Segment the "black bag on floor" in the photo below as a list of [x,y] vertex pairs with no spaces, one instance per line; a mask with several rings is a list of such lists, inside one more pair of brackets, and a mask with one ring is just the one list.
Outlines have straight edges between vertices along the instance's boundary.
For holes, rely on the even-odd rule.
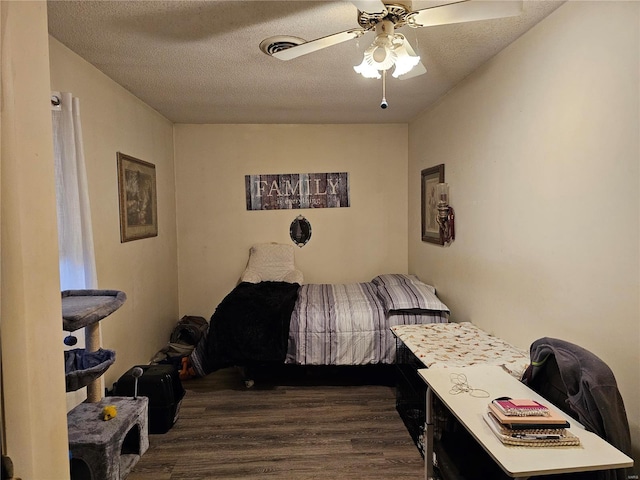
[[138,379],[137,395],[149,397],[149,433],[165,433],[174,425],[178,418],[180,407],[185,391],[180,381],[177,369],[171,365],[140,365],[132,368],[120,377],[115,384],[112,392],[112,396],[134,396],[135,384],[135,378],[132,371],[136,368],[141,368],[144,372]]

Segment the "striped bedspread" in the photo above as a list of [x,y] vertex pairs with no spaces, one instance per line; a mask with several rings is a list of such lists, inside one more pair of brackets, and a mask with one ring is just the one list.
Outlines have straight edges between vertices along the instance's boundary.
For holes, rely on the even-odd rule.
[[305,365],[360,365],[382,363],[393,363],[395,359],[395,338],[390,330],[390,326],[407,324],[440,323],[448,321],[448,312],[426,312],[422,314],[386,314],[384,306],[377,293],[377,287],[372,283],[354,283],[352,284],[310,284],[301,286],[290,323],[289,342],[286,362]]

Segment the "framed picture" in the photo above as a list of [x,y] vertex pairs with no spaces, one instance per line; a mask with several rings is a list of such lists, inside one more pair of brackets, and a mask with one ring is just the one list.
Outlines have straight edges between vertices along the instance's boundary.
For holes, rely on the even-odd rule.
[[121,242],[125,242],[145,238],[158,236],[157,211],[156,180],[155,165],[118,152],[117,155]]
[[437,208],[436,187],[438,183],[444,183],[444,164],[439,165],[422,170],[421,175],[421,197],[422,235],[422,241],[442,245],[444,245],[443,241],[440,236],[439,225],[437,221]]

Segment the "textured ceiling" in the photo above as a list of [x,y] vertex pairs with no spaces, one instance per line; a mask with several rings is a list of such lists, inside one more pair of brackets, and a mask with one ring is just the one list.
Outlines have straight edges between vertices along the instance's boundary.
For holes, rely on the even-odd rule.
[[[258,47],[263,39],[277,35],[291,35],[311,40],[357,27],[357,8],[349,1],[242,1],[180,1],[49,1],[48,5],[49,29],[51,35],[174,123],[406,123],[414,118],[480,65],[484,63],[561,5],[562,1],[525,1],[523,14],[517,17],[415,29],[407,27],[399,29],[411,43],[427,69],[427,74],[406,80],[388,77],[386,97],[390,108],[381,110],[382,80],[364,79],[351,68],[362,60],[362,53],[373,39],[371,34],[287,62],[263,54]],[[415,0],[401,2],[416,10],[433,4],[433,0]]]

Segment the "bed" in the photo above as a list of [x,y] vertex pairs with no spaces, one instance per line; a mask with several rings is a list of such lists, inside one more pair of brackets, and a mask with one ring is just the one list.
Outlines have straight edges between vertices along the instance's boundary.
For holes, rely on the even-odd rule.
[[421,282],[414,276],[395,274],[379,275],[367,283],[339,284],[317,284],[303,285],[300,289],[291,320],[286,362],[305,365],[358,365],[395,363],[395,339],[389,327],[399,325],[448,322],[449,309],[436,297],[434,288]]
[[448,322],[449,308],[438,299],[434,288],[422,282],[414,275],[386,274],[377,276],[369,282],[346,284],[303,284],[287,281],[257,279],[253,282],[243,281],[232,290],[218,306],[211,318],[207,335],[196,346],[189,359],[196,375],[203,376],[217,369],[229,366],[249,366],[273,362],[303,365],[351,365],[390,364],[395,362],[395,338],[390,330],[391,326]]

